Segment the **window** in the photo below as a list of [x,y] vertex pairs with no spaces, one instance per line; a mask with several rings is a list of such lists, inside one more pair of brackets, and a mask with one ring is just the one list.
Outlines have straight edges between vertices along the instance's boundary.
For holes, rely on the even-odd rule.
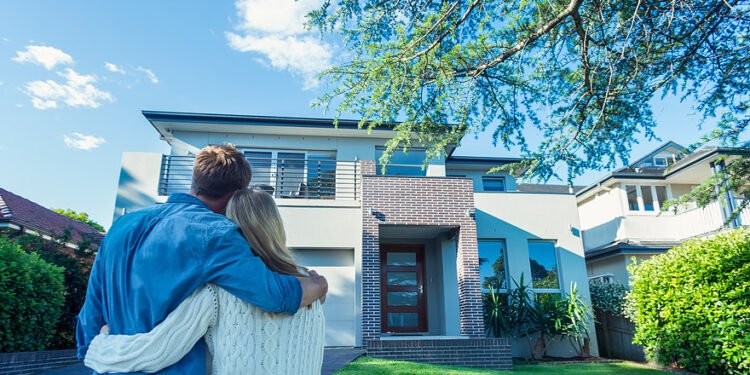
[[667,167],[668,165],[668,159],[665,157],[655,157],[653,160],[653,162],[654,166],[659,167]]
[[660,211],[663,203],[669,199],[667,186],[661,185],[626,185],[625,187],[629,211],[653,212]]
[[272,160],[273,156],[272,152],[246,151],[244,154],[252,169],[252,173],[251,186],[257,186],[262,188],[271,187],[271,174]]
[[478,242],[479,264],[479,268],[481,287],[483,293],[490,293],[490,285],[496,292],[508,290],[507,269],[505,240],[481,240]]
[[532,288],[537,289],[552,289],[559,290],[560,286],[559,273],[555,243],[551,241],[529,241],[528,245],[530,266],[532,279]]
[[313,198],[331,198],[335,197],[336,183],[336,153],[331,151],[322,151],[318,152],[309,152],[307,163],[307,196]]
[[663,207],[664,209],[663,204],[667,199],[668,201],[666,186],[655,186],[656,196],[659,207],[658,208],[660,211]]
[[333,197],[335,193],[336,151],[274,150],[245,150],[244,154],[252,169],[252,177],[250,185],[260,188],[275,196],[288,198],[297,197]]
[[640,186],[642,199],[643,201],[643,205],[644,211],[654,211],[655,206],[654,197],[652,193],[652,189],[651,186]]
[[483,190],[486,191],[505,191],[505,177],[487,176],[482,176]]
[[[394,151],[388,164],[386,167],[385,175],[400,176],[426,176],[426,168],[422,168],[424,161],[426,158],[426,153],[424,149],[412,148],[406,152],[402,151]],[[385,151],[385,147],[376,147],[376,175],[382,175],[383,173],[382,165],[380,163],[380,159]]]
[[627,185],[626,188],[628,204],[629,209],[632,211],[638,211],[639,209],[638,198],[637,186],[629,185]]

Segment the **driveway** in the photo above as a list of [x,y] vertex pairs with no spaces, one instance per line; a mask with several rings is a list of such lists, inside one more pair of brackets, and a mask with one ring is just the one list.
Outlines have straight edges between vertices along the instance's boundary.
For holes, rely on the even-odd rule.
[[[323,375],[330,375],[352,361],[365,353],[365,349],[353,348],[331,348],[325,350],[322,372],[320,373]],[[76,365],[50,371],[42,372],[42,374],[51,375],[90,375],[91,371],[81,364]]]

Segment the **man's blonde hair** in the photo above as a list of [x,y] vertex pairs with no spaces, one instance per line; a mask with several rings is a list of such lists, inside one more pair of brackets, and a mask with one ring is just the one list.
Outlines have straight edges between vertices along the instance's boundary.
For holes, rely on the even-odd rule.
[[191,190],[193,194],[214,199],[223,197],[228,194],[247,187],[251,179],[251,168],[244,155],[233,146],[229,145],[216,145],[203,148],[196,157],[193,170]]

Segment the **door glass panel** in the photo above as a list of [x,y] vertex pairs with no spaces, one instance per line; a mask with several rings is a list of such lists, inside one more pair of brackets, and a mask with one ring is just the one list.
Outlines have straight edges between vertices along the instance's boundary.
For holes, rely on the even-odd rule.
[[654,211],[654,206],[655,208],[654,201],[651,187],[652,186],[649,185],[645,186],[640,186],[641,190],[644,208],[645,211]]
[[387,313],[388,326],[393,327],[414,327],[418,326],[418,313]]
[[417,306],[418,296],[416,291],[412,292],[387,292],[388,306]]
[[306,187],[304,183],[305,161],[305,153],[297,153],[279,152],[277,160],[276,183],[277,197],[294,197],[302,195],[304,196]]
[[417,286],[417,272],[387,272],[387,285],[394,286]]
[[387,255],[387,266],[416,266],[416,253],[412,252],[388,252]]
[[246,151],[244,154],[252,169],[252,177],[250,185],[253,186],[257,186],[271,192],[273,189],[270,184],[271,180],[272,154],[271,152],[264,152]]

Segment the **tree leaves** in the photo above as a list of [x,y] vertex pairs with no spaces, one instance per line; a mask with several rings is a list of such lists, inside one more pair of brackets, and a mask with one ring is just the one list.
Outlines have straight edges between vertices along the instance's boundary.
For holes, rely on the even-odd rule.
[[[334,83],[334,89],[320,97],[317,105],[334,108],[336,118],[347,111],[359,114],[368,129],[399,121],[384,160],[393,150],[409,148],[416,141],[428,147],[428,157],[439,157],[447,147],[458,144],[465,134],[492,129],[495,143],[506,148],[518,147],[529,160],[527,174],[545,180],[559,175],[557,165],[566,165],[568,181],[590,169],[610,168],[627,160],[638,135],[655,140],[653,115],[648,102],[657,95],[678,92],[693,99],[705,117],[722,116],[717,137],[728,142],[738,139],[747,124],[747,118],[735,115],[747,108],[750,22],[748,0],[606,0],[602,1],[562,0],[464,0],[436,2],[422,0],[368,1],[340,0],[336,5],[329,2],[309,16],[309,26],[341,35],[352,57],[322,75]],[[530,145],[526,135],[536,133],[542,141]]]

